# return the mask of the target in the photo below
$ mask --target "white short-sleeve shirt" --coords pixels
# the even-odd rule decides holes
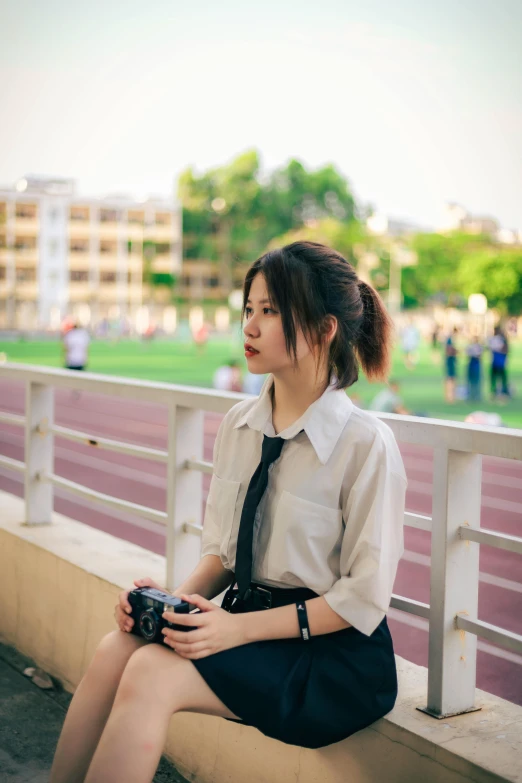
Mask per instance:
[[[63,340],[66,352],[66,364],[70,366],[83,366],[87,363],[88,355],[88,348],[90,340],[88,332],[82,328],[74,328],[65,334]]]
[[[334,611],[363,633],[369,636],[375,630],[388,610],[398,564],[404,550],[403,529],[406,477],[402,459],[393,434],[388,426],[371,413],[358,409],[343,391],[330,386],[296,422],[277,435],[286,440],[280,458],[270,466],[267,489],[257,509],[254,531],[252,581],[280,588],[306,587],[323,596]],[[218,555],[226,569],[234,571],[237,541],[241,512],[250,480],[260,460],[263,435],[273,437],[271,390],[273,378],[269,376],[258,398],[242,401],[230,410],[221,424],[214,448],[214,470],[207,503],[203,532],[202,555]]]

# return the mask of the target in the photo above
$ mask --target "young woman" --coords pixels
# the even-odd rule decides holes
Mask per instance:
[[[130,632],[128,590],[122,593],[115,613],[119,629],[103,638],[71,703],[58,746],[51,776],[52,783],[69,781],[144,783],[152,780],[164,745],[170,717],[177,711],[199,712],[245,722],[286,743],[317,748],[343,739],[385,715],[395,705],[397,682],[393,646],[386,620],[397,565],[403,551],[402,531],[406,482],[402,460],[391,430],[376,417],[353,406],[345,391],[357,380],[359,361],[370,379],[387,376],[390,345],[390,321],[377,294],[337,252],[316,243],[300,242],[264,254],[248,271],[244,285],[245,349],[249,372],[269,375],[258,398],[251,398],[233,407],[223,419],[214,448],[214,471],[206,509],[201,560],[191,576],[173,593],[197,605],[201,613],[175,618],[191,629],[189,633],[166,630],[164,644],[148,644]],[[221,608],[209,600],[228,589]],[[156,585],[149,579],[140,579],[135,585]]]

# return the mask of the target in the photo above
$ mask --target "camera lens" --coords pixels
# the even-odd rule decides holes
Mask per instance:
[[[143,637],[147,639],[152,639],[156,636],[157,627],[155,619],[155,614],[152,610],[147,612],[143,612],[140,617],[139,622],[140,631]]]

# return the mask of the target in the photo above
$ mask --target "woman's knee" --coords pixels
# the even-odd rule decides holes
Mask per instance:
[[[131,698],[146,699],[150,697],[157,701],[168,695],[169,689],[165,690],[166,680],[173,684],[178,676],[183,679],[183,670],[190,666],[190,662],[183,659],[172,650],[156,644],[150,644],[135,652],[128,661],[122,676],[118,691],[118,698],[126,699]]]
[[[96,649],[89,668],[110,670],[115,668],[123,671],[128,661],[133,654],[143,646],[143,641],[140,637],[118,630],[114,630],[105,635],[99,643]]]

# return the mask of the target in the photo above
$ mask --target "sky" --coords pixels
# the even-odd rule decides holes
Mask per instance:
[[[171,195],[180,172],[190,165],[198,172],[228,162],[245,149],[258,148],[265,172],[295,157],[312,169],[332,162],[349,180],[357,199],[390,216],[433,227],[440,225],[445,202],[458,201],[474,214],[495,216],[505,228],[522,228],[522,2],[518,0],[358,0],[266,0],[262,2],[163,0],[90,0],[0,0],[0,184],[10,185],[27,173],[74,177],[79,193],[96,196],[123,192],[140,199],[150,194]]]

